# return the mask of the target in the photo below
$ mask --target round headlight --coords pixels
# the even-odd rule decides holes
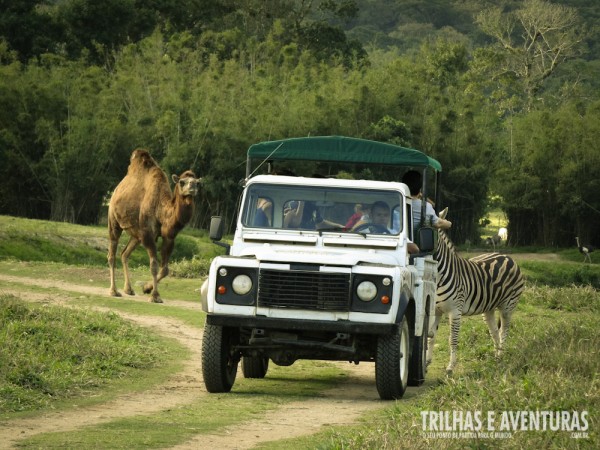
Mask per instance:
[[[252,288],[252,280],[248,275],[242,274],[235,277],[232,282],[232,288],[235,293],[239,295],[244,295],[248,293]]]
[[[374,299],[377,294],[377,287],[373,282],[369,281],[362,281],[357,287],[356,292],[359,299],[366,302]]]

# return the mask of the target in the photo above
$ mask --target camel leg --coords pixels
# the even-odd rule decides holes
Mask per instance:
[[[121,257],[124,273],[125,282],[124,283],[124,292],[129,295],[135,295],[135,293],[131,286],[130,278],[130,274],[128,264],[128,260],[131,254],[139,244],[139,240],[131,236],[126,246],[121,253]]]
[[[147,251],[149,257],[150,263],[150,269],[152,276],[152,280],[151,285],[152,289],[147,291],[145,287],[144,290],[145,293],[151,292],[151,296],[150,301],[154,303],[163,303],[157,288],[158,282],[157,278],[158,274],[158,264],[156,244],[152,236],[146,236],[143,240],[143,244]]]
[[[164,237],[162,241],[161,252],[161,266],[157,276],[156,282],[157,286],[159,282],[168,275],[169,271],[168,265],[169,259],[174,248],[174,239],[164,239]],[[148,282],[144,287],[144,292],[149,294],[152,290],[153,286],[152,282]]]
[[[428,334],[428,344],[427,351],[426,364],[429,365],[432,361],[433,353],[435,338],[437,334],[438,328],[442,315],[441,310],[439,313],[436,309],[434,322]]]
[[[449,340],[450,352],[450,360],[446,370],[448,375],[452,373],[456,364],[457,356],[458,338],[460,330],[461,322],[461,312],[449,312],[450,332]]]
[[[109,219],[109,242],[108,253],[107,257],[108,261],[110,276],[110,286],[109,295],[117,297],[121,296],[116,287],[115,280],[115,256],[120,236],[121,236],[122,230],[118,225]]]

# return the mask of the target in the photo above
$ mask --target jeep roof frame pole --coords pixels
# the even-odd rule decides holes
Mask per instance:
[[[435,186],[435,197],[434,199],[436,207],[434,208],[437,212],[437,208],[439,204],[440,206],[441,196],[441,187],[440,189],[441,183],[441,171],[435,171],[435,179],[436,177]]]
[[[422,174],[422,187],[421,194],[422,192],[421,201],[421,211],[419,227],[420,228],[424,226],[426,217],[426,204],[428,200],[427,192],[428,194],[427,185],[428,185],[427,180],[427,167],[424,167]]]

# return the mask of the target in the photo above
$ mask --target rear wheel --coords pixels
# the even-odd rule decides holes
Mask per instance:
[[[238,364],[240,358],[239,354],[233,350],[236,343],[236,330],[220,326],[206,324],[204,331],[202,349],[202,369],[205,386],[208,392],[215,393],[229,392],[233,385],[236,377]]]
[[[398,330],[395,334],[382,336],[378,337],[378,346],[375,366],[376,386],[381,399],[385,400],[398,399],[402,398],[408,383],[410,338],[408,324],[404,316]]]
[[[245,378],[264,378],[266,375],[268,370],[269,360],[268,358],[260,356],[243,356],[241,365],[243,374]]]
[[[429,323],[429,315],[425,314],[423,326],[423,331],[421,336],[415,336],[410,361],[408,383],[409,386],[421,386],[425,380],[427,369],[427,346]]]

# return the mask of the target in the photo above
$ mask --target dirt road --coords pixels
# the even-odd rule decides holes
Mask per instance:
[[[181,371],[175,374],[165,383],[144,392],[127,394],[106,403],[85,408],[79,407],[64,411],[49,411],[33,418],[16,420],[0,424],[0,448],[15,448],[20,440],[44,432],[71,431],[82,427],[111,421],[115,419],[137,415],[149,414],[187,404],[207,394],[202,382],[200,362],[201,330],[186,325],[173,319],[118,313],[129,320],[167,336],[176,339],[190,350],[191,357],[185,363]],[[182,449],[249,449],[262,442],[313,434],[328,426],[352,423],[367,411],[390,405],[378,399],[374,381],[374,364],[351,365],[344,362],[343,368],[353,373],[335,388],[322,393],[321,397],[286,404],[268,413],[260,419],[232,426],[210,435],[199,435],[173,448]],[[0,293],[16,295],[26,301],[65,304],[61,291],[75,292],[84,295],[107,295],[108,290],[89,286],[68,284],[60,281],[28,278],[0,274]],[[181,307],[200,309],[199,303],[171,300],[157,307]],[[23,285],[48,288],[48,293],[30,292]],[[130,297],[132,301],[147,301],[145,296]]]

